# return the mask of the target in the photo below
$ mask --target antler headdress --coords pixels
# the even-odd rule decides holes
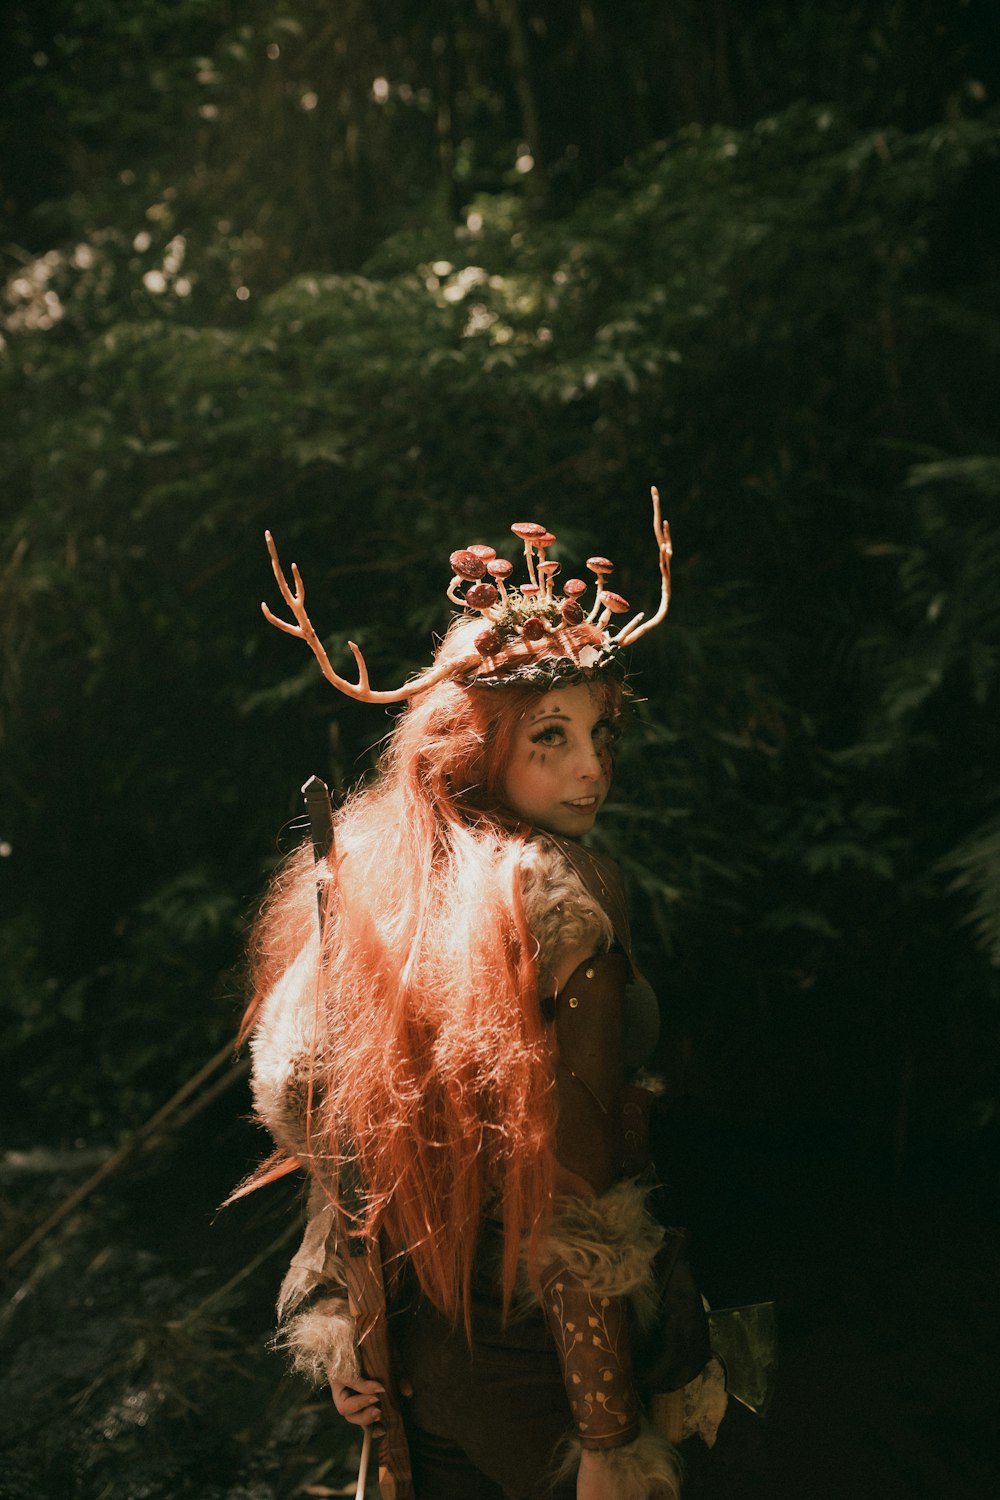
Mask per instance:
[[[614,616],[628,612],[628,601],[604,586],[614,566],[606,557],[589,557],[586,567],[596,575],[596,596],[588,614],[580,600],[589,586],[579,578],[568,579],[560,596],[554,591],[554,577],[560,566],[546,557],[557,538],[535,522],[515,523],[510,529],[523,543],[529,581],[518,588],[507,585],[514,567],[491,548],[477,543],[451,554],[452,577],[446,596],[470,617],[481,616],[483,628],[472,638],[473,651],[457,654],[443,650],[435,666],[395,690],[372,690],[363,654],[353,641],[347,642],[358,666],[358,683],[353,683],[336,673],[305,609],[305,589],[297,564],[291,566],[294,588],[289,586],[270,531],[265,536],[277,585],[295,623],[281,619],[263,602],[261,607],[266,619],[280,630],[306,640],[325,676],[341,692],[361,702],[392,703],[414,698],[447,677],[478,686],[502,686],[517,682],[546,687],[610,673],[623,674],[620,652],[663,621],[669,607],[672,548],[669,527],[662,518],[658,490],[651,490],[661,589],[658,608],[650,619],[640,612],[614,634],[608,630]]]

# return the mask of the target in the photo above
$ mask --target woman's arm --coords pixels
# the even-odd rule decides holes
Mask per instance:
[[[678,1471],[675,1451],[645,1420],[632,1377],[628,1324],[649,1314],[656,1298],[652,1267],[664,1233],[646,1209],[646,1192],[635,1182],[623,1181],[601,1194],[566,1195],[556,1201],[550,1229],[541,1247],[542,1304],[560,1360],[576,1437],[569,1450],[566,1468],[577,1464],[577,1500],[674,1500],[678,1492]]]
[[[633,969],[623,953],[600,951],[593,930],[582,933],[583,941],[564,945],[555,933],[556,952],[540,953],[539,968],[551,974],[554,1012],[551,1030],[558,1105],[554,1182],[555,1202],[550,1230],[540,1252],[542,1303],[560,1360],[576,1434],[577,1500],[653,1500],[678,1494],[675,1452],[645,1422],[631,1370],[629,1322],[654,1300],[653,1263],[664,1234],[646,1210],[646,1192],[633,1181],[624,1181],[626,1146],[622,1109],[625,1091],[624,996]],[[573,904],[563,891],[560,905]]]

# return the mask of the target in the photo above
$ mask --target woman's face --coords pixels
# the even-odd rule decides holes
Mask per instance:
[[[529,706],[514,735],[504,781],[504,793],[507,806],[522,818],[550,832],[576,837],[590,830],[610,788],[615,727],[606,710],[603,695],[593,692],[587,684],[579,684],[547,692]]]

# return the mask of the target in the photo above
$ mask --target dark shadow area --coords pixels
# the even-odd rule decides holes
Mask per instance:
[[[690,1500],[821,1500],[849,1495],[855,1500],[968,1500],[991,1492],[996,1480],[990,1352],[1000,1332],[996,1295],[996,1224],[989,1219],[985,1176],[953,1150],[925,1151],[896,1191],[886,1186],[884,1165],[833,1127],[802,1120],[794,1129],[727,1118],[690,1104],[656,1111],[653,1136],[668,1198],[694,1235],[694,1265],[703,1289],[716,1307],[774,1298],[778,1306],[780,1365],[774,1403],[764,1423],[735,1406],[714,1451],[690,1455]],[[282,1182],[218,1214],[215,1209],[259,1147],[259,1133],[236,1120],[241,1085],[223,1096],[177,1140],[161,1141],[102,1188],[5,1278],[2,1396],[3,1493],[10,1500],[199,1497],[204,1500],[279,1500],[295,1495],[347,1493],[357,1446],[326,1398],[287,1374],[283,1357],[269,1348],[275,1292],[295,1243],[301,1208],[296,1185]],[[64,1165],[39,1156],[32,1163],[7,1158],[2,1189],[7,1234],[15,1239],[74,1182]]]

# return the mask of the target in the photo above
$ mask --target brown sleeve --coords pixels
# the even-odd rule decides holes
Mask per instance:
[[[631,970],[625,954],[617,952],[589,957],[573,972],[557,998],[555,1023],[558,1112],[556,1155],[560,1166],[589,1185],[599,1198],[621,1177],[624,1157],[623,1115],[624,1069],[622,1056],[623,996]],[[640,1407],[631,1371],[627,1299],[601,1286],[598,1280],[558,1257],[547,1265],[541,1275],[543,1308],[560,1358],[569,1405],[582,1446],[589,1449],[614,1448],[630,1442],[638,1435]]]

